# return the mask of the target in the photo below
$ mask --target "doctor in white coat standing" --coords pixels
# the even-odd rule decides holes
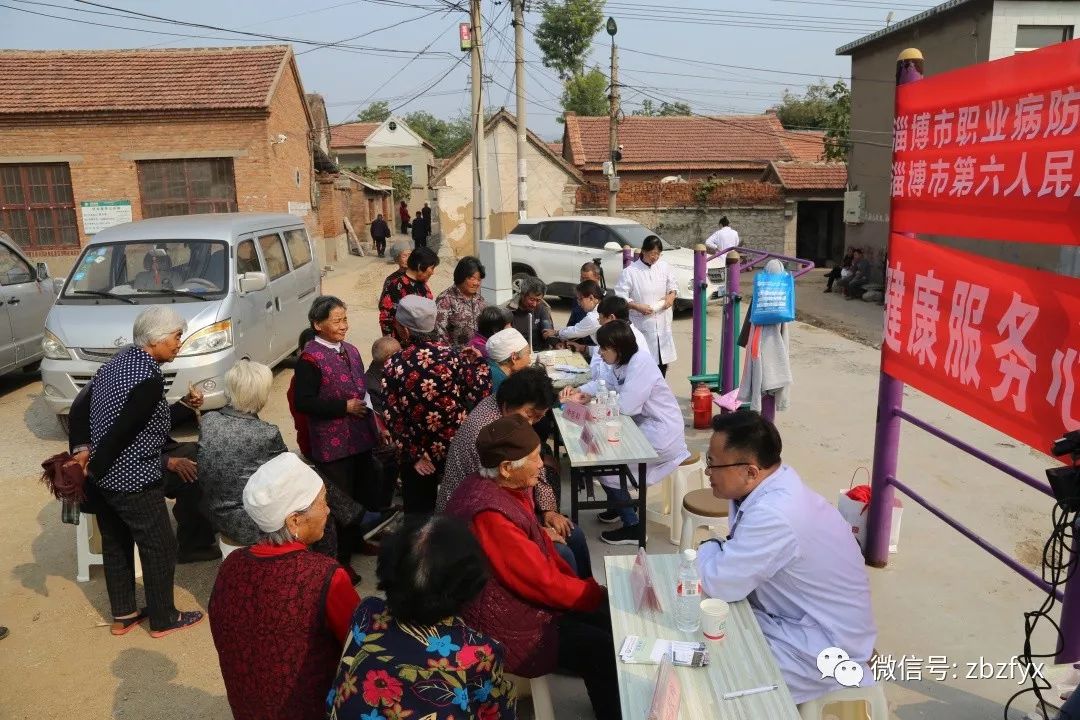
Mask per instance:
[[[747,597],[796,703],[802,703],[856,682],[863,686],[875,684],[869,663],[876,637],[869,586],[861,553],[849,525],[829,502],[805,486],[794,469],[781,462],[782,441],[774,425],[752,410],[742,410],[714,417],[705,470],[716,498],[731,500],[729,538],[707,540],[699,547],[697,564],[705,594],[731,603]]]
[[[662,240],[653,234],[643,241],[639,258],[623,271],[615,288],[616,295],[625,298],[629,301],[631,323],[646,337],[648,350],[659,368],[661,375],[665,376],[669,364],[675,361],[677,356],[672,330],[673,306],[677,297],[678,287],[674,273],[669,265],[661,259]]]
[[[606,375],[609,388],[618,392],[620,414],[630,416],[657,453],[659,457],[646,465],[646,484],[654,485],[677,468],[690,455],[685,440],[685,428],[681,410],[676,398],[647,351],[639,347],[633,327],[622,321],[609,321],[597,331],[598,351],[609,371]],[[622,527],[601,533],[601,540],[608,544],[637,544],[639,534],[637,513],[631,505],[600,513],[599,520],[607,524],[622,521]],[[629,493],[621,488],[617,476],[605,476],[599,480],[610,502],[627,502],[631,499]],[[599,381],[595,379],[576,390],[567,388],[561,395],[561,399],[582,403],[588,402],[596,391]]]

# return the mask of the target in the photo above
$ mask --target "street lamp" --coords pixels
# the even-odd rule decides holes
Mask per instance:
[[[616,22],[613,17],[608,17],[606,24],[606,30],[609,35],[613,37],[617,34],[617,26]]]

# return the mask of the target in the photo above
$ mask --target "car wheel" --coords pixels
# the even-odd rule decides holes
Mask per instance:
[[[26,373],[33,373],[38,371],[40,367],[41,361],[39,360],[23,367],[22,370]]]
[[[512,288],[514,293],[517,294],[520,292],[520,287],[523,279],[536,276],[526,272],[517,272],[512,275]]]

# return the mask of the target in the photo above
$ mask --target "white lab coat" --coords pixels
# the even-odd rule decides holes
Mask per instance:
[[[590,337],[595,344],[596,340],[596,332],[601,325],[599,320],[598,311],[594,308],[592,311],[588,312],[584,318],[576,324],[572,326],[568,326],[558,331],[558,336],[560,340],[573,340]]]
[[[708,249],[715,252],[727,250],[736,247],[740,244],[740,239],[738,233],[732,227],[729,226],[720,228],[706,239],[705,244]]]
[[[661,258],[650,267],[639,259],[623,270],[615,289],[616,294],[633,302],[652,306],[662,302],[670,291],[678,292],[678,285],[672,268]],[[656,364],[667,364],[675,361],[677,357],[672,329],[673,309],[669,309],[646,316],[634,310],[629,311],[631,323],[644,335],[648,349]]]
[[[805,486],[793,468],[783,464],[740,504],[730,503],[731,539],[722,543],[706,542],[699,548],[697,564],[706,595],[732,602],[748,598],[796,704],[842,688],[832,677],[822,678],[817,666],[817,654],[829,647],[839,647],[864,667],[863,686],[875,684],[869,662],[876,637],[868,580],[861,553],[849,526],[836,509],[821,496]]]
[[[630,416],[658,454],[658,459],[646,464],[646,481],[648,485],[654,485],[672,472],[690,455],[685,440],[685,427],[681,409],[672,391],[647,350],[639,349],[627,364],[613,368],[600,360],[606,369],[580,389],[585,393],[595,394],[599,379],[603,378],[608,385],[618,393],[621,414]],[[600,480],[602,484],[614,488],[619,487],[617,476],[604,476]]]

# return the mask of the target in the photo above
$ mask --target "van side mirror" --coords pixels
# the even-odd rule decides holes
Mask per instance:
[[[262,272],[246,272],[238,278],[238,291],[242,294],[253,292],[265,289],[268,285],[268,279],[266,274]]]
[[[610,252],[622,252],[622,247],[618,243],[613,241],[606,242],[603,249]]]
[[[47,264],[44,262],[38,262],[36,265],[36,278],[38,281],[47,279],[50,276]]]

